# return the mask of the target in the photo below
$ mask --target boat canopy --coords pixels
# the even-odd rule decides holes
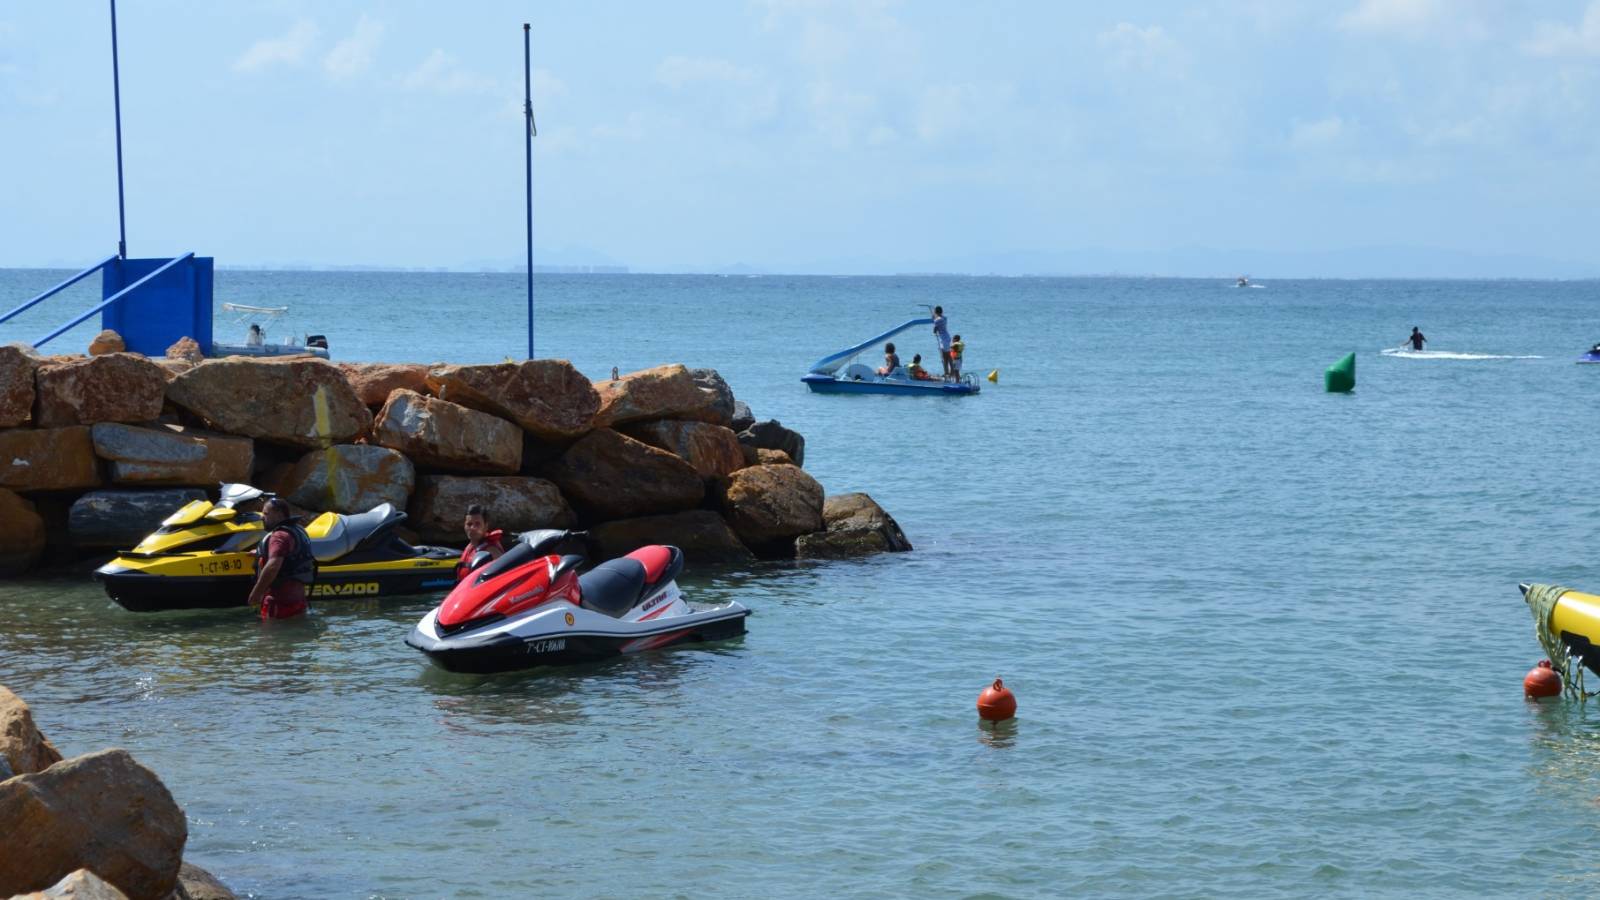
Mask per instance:
[[[922,317],[909,320],[890,330],[869,339],[861,343],[818,360],[809,370],[811,374],[833,375],[851,359],[872,346],[884,342],[900,333],[920,325],[932,325],[934,319],[927,317]]]
[[[258,314],[272,316],[284,314],[289,310],[287,306],[264,307],[224,302],[222,306],[223,310],[228,312],[248,314]]]

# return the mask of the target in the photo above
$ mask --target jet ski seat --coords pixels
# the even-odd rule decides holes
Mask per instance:
[[[381,531],[385,531],[406,518],[406,514],[398,511],[389,503],[383,503],[365,513],[338,516],[324,536],[311,538],[312,553],[319,562],[329,562],[344,556]]]
[[[636,559],[624,557],[608,561],[579,576],[582,607],[616,618],[623,616],[636,604],[646,583],[646,567]]]

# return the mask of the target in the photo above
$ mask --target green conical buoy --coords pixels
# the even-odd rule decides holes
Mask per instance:
[[[1325,388],[1327,392],[1345,393],[1353,390],[1355,383],[1355,370],[1356,354],[1352,352],[1343,357],[1327,369],[1325,373]]]

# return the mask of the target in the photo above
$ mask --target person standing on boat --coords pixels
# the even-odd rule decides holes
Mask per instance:
[[[304,614],[307,609],[306,590],[315,579],[316,564],[307,533],[291,515],[288,503],[280,498],[272,498],[263,506],[262,521],[266,533],[257,546],[257,580],[249,595],[248,604],[252,609],[260,608],[261,619],[285,619]]]
[[[1414,326],[1411,334],[1407,340],[1410,343],[1412,350],[1419,352],[1423,350],[1426,339],[1419,330],[1418,327]]]
[[[889,376],[901,365],[895,346],[891,341],[885,345],[885,365],[877,370],[877,374],[881,376]]]
[[[951,365],[949,356],[951,344],[951,339],[946,318],[943,313],[942,306],[935,306],[933,312],[933,332],[938,342],[943,374],[947,379],[951,373]]]
[[[463,526],[468,542],[462,553],[456,570],[458,582],[467,576],[471,570],[470,566],[473,559],[478,553],[485,552],[490,553],[490,560],[498,559],[504,552],[502,541],[504,532],[499,529],[489,531],[487,510],[481,505],[475,503],[468,506],[463,522]]]
[[[951,344],[948,355],[950,366],[950,374],[953,380],[959,381],[961,377],[961,369],[964,352],[964,343],[960,335],[956,334]]]

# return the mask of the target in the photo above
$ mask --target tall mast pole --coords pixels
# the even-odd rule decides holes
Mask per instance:
[[[117,173],[119,228],[118,257],[123,259],[127,258],[126,247],[125,217],[122,150],[120,120],[120,91],[116,28],[116,13],[115,0],[110,1],[112,49],[113,53],[113,72]]]
[[[531,102],[531,79],[530,24],[524,22],[525,126],[526,213],[527,294],[528,332],[528,345],[527,358],[531,360],[535,357],[534,336],[533,267],[531,168],[531,138],[536,133]]]

